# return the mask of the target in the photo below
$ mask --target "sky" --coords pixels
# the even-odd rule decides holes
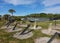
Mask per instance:
[[[14,9],[16,12],[13,14],[17,16],[22,16],[35,13],[58,13],[59,15],[60,11],[60,0],[0,0],[0,15],[9,14],[11,14],[7,11],[10,9]]]

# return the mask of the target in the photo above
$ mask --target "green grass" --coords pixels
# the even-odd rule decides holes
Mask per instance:
[[[6,31],[2,29],[1,31],[0,29],[0,42],[3,43],[34,43],[34,39],[42,37],[52,37],[48,35],[42,33],[41,30],[34,30],[33,33],[34,35],[30,38],[22,40],[11,37],[17,32],[11,32],[13,33],[4,32]],[[49,24],[50,23],[55,23],[53,21],[49,21],[49,22],[37,22],[37,26],[38,25],[43,27],[43,29],[48,28]],[[1,27],[4,23],[5,22],[0,21],[0,25]],[[60,21],[56,22],[59,23],[60,23]]]
[[[0,39],[2,42],[3,43],[10,43],[11,40],[12,42],[13,43],[34,43],[34,39],[38,38],[39,37],[46,37],[44,36],[49,37],[50,37],[50,36],[43,34],[42,34],[40,30],[36,30],[32,32],[34,33],[33,37],[23,40],[20,40],[12,37],[14,33],[15,34],[17,32],[13,33],[8,33],[3,30],[0,30]]]
[[[6,21],[0,21],[0,27],[4,25]]]

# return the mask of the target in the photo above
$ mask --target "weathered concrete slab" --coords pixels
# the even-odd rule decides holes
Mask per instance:
[[[27,24],[20,24],[22,25],[18,24],[18,26],[23,27],[27,27]]]
[[[36,43],[47,43],[48,42],[50,38],[48,37],[40,37],[42,38],[38,38],[33,41]],[[50,43],[60,43],[60,39],[58,40],[59,39],[55,39]]]
[[[56,24],[56,26],[54,25],[52,25],[52,29],[60,29],[60,24]]]
[[[16,28],[14,31],[13,28],[11,28],[4,31],[9,32],[15,32],[23,30],[21,29],[23,28]]]
[[[22,35],[19,34],[22,32],[14,34],[14,36],[12,37],[19,39],[27,39],[33,36],[33,33],[32,32]]]
[[[53,35],[57,32],[60,33],[60,31],[56,30],[52,28],[52,23],[50,23],[48,29],[44,29],[40,31],[43,33],[49,35]],[[55,27],[54,26],[54,28],[55,28]]]
[[[13,26],[8,26],[10,27],[4,26],[2,26],[1,29],[7,29],[10,28],[8,29],[15,27]]]
[[[49,35],[53,35],[57,32],[60,33],[60,31],[55,30],[51,30],[51,32],[49,32],[46,28],[45,30],[41,30],[42,33]]]
[[[35,28],[33,27],[29,27],[29,29],[35,29],[33,30],[42,29],[42,27],[38,26],[40,27]]]

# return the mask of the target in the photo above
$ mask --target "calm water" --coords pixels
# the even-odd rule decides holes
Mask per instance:
[[[49,19],[47,18],[28,18],[28,20],[35,21],[49,21]]]

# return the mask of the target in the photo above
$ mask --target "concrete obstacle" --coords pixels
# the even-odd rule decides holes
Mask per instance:
[[[19,24],[20,27],[27,27],[27,24]]]
[[[7,23],[5,24],[3,24],[5,25],[1,27],[1,29],[5,29],[9,27],[11,24],[12,23],[14,23],[15,19],[11,17],[7,17],[9,18]]]
[[[51,22],[48,29],[41,30],[42,33],[49,35],[55,35],[53,34],[60,31],[54,30],[52,28],[52,24]]]
[[[56,32],[47,43],[51,43],[57,35],[58,36],[60,37],[60,33],[58,33]]]
[[[41,26],[37,26],[36,24],[36,27],[32,26],[34,27],[29,27],[29,29],[34,29],[35,30],[42,29],[42,27]]]
[[[22,30],[23,29],[19,28],[16,27],[18,23],[17,22],[13,28],[11,26],[10,28],[8,27],[9,28],[5,31],[9,32],[13,32]]]
[[[56,24],[56,26],[54,25],[51,27],[54,29],[59,29],[60,31],[60,24]]]
[[[36,43],[46,43],[51,39],[48,37],[41,37],[36,39],[33,41]],[[60,40],[56,39],[55,39],[50,43],[60,43]]]
[[[19,39],[27,39],[33,36],[33,33],[31,32],[28,33],[23,35],[20,35],[21,31],[20,33],[13,34],[15,35],[12,37]]]
[[[26,39],[32,37],[33,35],[32,31],[34,30],[30,30],[28,31],[29,26],[30,28],[30,23],[23,31],[15,34],[14,35],[13,37],[20,39]]]

